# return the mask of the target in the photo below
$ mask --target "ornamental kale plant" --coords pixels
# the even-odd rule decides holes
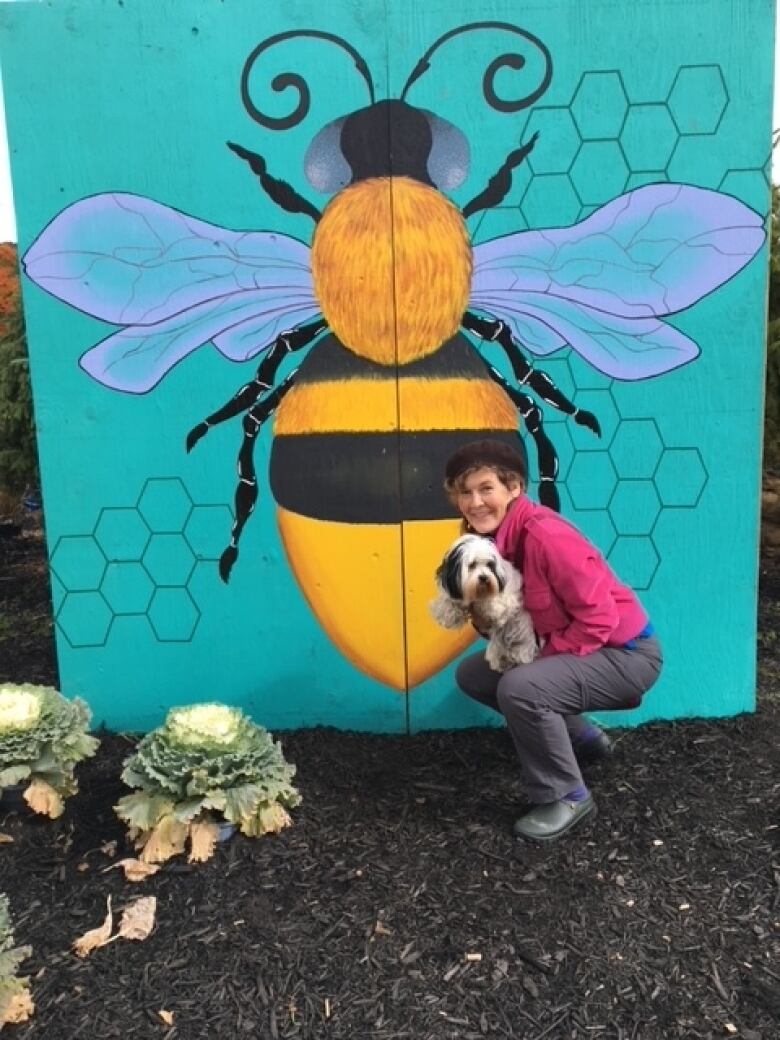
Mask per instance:
[[[24,798],[34,811],[56,818],[64,812],[64,798],[76,792],[75,764],[96,752],[99,741],[87,733],[91,715],[86,703],[79,699],[68,700],[54,688],[29,684],[0,684],[0,789],[19,784],[25,785]]]
[[[163,725],[145,736],[123,766],[122,781],[139,790],[120,799],[114,810],[129,827],[130,836],[141,853],[141,861],[158,864],[184,851],[190,841],[189,861],[202,861],[212,856],[221,820],[237,825],[247,837],[281,830],[292,822],[287,809],[300,804],[300,796],[291,784],[296,768],[285,761],[280,744],[239,710],[219,704],[205,704],[172,709]]]
[[[6,1024],[25,1022],[34,1009],[26,978],[17,978],[16,972],[21,962],[31,955],[30,946],[14,948],[13,944],[14,940],[11,924],[7,896],[0,893],[0,1029]]]

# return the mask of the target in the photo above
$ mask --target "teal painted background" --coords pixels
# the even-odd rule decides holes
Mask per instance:
[[[312,221],[276,208],[224,143],[233,139],[266,155],[272,171],[322,207],[303,175],[302,158],[313,135],[327,122],[366,104],[365,86],[346,55],[306,40],[295,43],[312,90],[311,114],[302,125],[281,135],[250,123],[237,89],[244,61],[259,40],[290,28],[316,28],[340,34],[364,56],[372,72],[378,98],[397,95],[415,63],[437,37],[462,23],[485,18],[509,21],[541,37],[554,57],[553,84],[535,108],[511,116],[487,110],[480,88],[484,69],[509,44],[486,33],[450,41],[407,99],[454,122],[472,142],[471,176],[452,197],[461,206],[481,188],[509,151],[538,129],[540,142],[501,206],[469,221],[475,243],[525,228],[566,226],[631,187],[664,179],[719,189],[767,213],[774,11],[773,0],[640,0],[628,6],[604,0],[540,0],[523,4],[333,3],[327,13],[319,3],[195,2],[179,5],[136,0],[132,3],[15,3],[0,6],[0,38],[20,254],[61,209],[87,195],[120,190],[146,196],[225,228],[283,231],[309,243]],[[292,578],[276,531],[273,502],[261,479],[268,464],[270,428],[264,430],[255,454],[262,492],[229,587],[215,576],[233,495],[240,420],[218,427],[191,457],[183,449],[185,431],[229,397],[256,365],[236,366],[207,346],[178,366],[155,391],[141,398],[115,393],[92,381],[77,365],[79,356],[111,330],[27,284],[23,286],[31,353],[63,690],[88,698],[97,719],[117,728],[150,728],[172,703],[217,698],[243,705],[272,729],[325,724],[380,731],[465,726],[496,721],[456,693],[451,667],[404,697],[363,676],[329,643]],[[623,724],[659,717],[732,714],[754,705],[758,505],[767,254],[763,251],[739,276],[672,321],[701,345],[700,359],[673,373],[633,384],[606,379],[566,350],[538,364],[580,405],[597,413],[605,433],[600,441],[548,408],[546,426],[559,453],[562,510],[598,543],[620,575],[639,589],[665,644],[666,673],[640,711],[606,720]]]

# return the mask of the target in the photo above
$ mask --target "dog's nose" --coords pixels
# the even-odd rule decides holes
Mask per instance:
[[[478,577],[478,583],[483,584],[484,584],[488,583],[488,576],[484,574],[480,574]]]

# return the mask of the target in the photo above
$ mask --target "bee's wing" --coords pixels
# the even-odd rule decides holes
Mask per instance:
[[[278,232],[231,232],[140,196],[112,193],[85,198],[64,210],[46,227],[24,256],[25,273],[41,288],[88,315],[125,327],[84,354],[81,367],[106,385],[132,392],[144,392],[154,386],[180,359],[211,339],[224,355],[236,361],[256,355],[281,332],[320,313],[314,297],[307,246]]]
[[[637,380],[651,377],[672,370],[696,358],[701,353],[697,344],[672,326],[654,318],[628,319],[603,312],[563,298],[544,293],[516,292],[509,301],[503,293],[483,294],[475,306],[505,320],[521,343],[535,355],[544,356],[563,346],[570,346],[594,367],[610,377],[625,380]]]
[[[705,189],[675,184],[648,185],[616,198],[573,227],[518,233],[475,246],[471,306],[505,319],[530,352],[544,356],[568,344],[605,374],[626,380],[660,374],[689,361],[699,353],[697,344],[658,319],[685,309],[730,279],[755,256],[766,238],[763,217],[733,197]]]
[[[224,355],[236,361],[249,359],[268,347],[280,333],[309,320],[319,314],[319,307],[310,297],[285,291],[272,295],[268,290],[248,290],[198,305],[153,325],[133,325],[114,333],[83,354],[79,363],[88,374],[105,386],[130,393],[145,393],[157,385],[175,364],[211,339]]]

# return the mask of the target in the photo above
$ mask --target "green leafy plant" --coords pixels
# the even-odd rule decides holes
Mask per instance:
[[[189,861],[207,860],[213,853],[221,820],[234,824],[248,837],[279,831],[292,822],[287,810],[300,803],[300,796],[291,783],[296,768],[285,761],[280,744],[273,741],[272,736],[237,709],[213,703],[171,709],[164,724],[141,739],[134,754],[125,761],[122,780],[137,791],[122,798],[114,809],[127,826],[144,863],[160,863],[184,851],[190,841]]]
[[[31,955],[30,946],[14,947],[14,939],[11,923],[7,896],[0,893],[0,1028],[6,1024],[25,1022],[33,1012],[34,1007],[26,978],[18,978],[16,972],[21,962]]]
[[[100,741],[88,734],[91,713],[86,703],[79,699],[68,700],[55,688],[28,684],[17,685],[5,683],[0,685],[0,790],[18,784],[25,785],[24,798],[34,811],[56,818],[64,812],[64,799],[78,790],[74,772],[76,764],[95,753]]]
[[[38,484],[38,469],[33,408],[25,330],[20,296],[14,298],[14,309],[0,330],[0,487],[15,492]]]

